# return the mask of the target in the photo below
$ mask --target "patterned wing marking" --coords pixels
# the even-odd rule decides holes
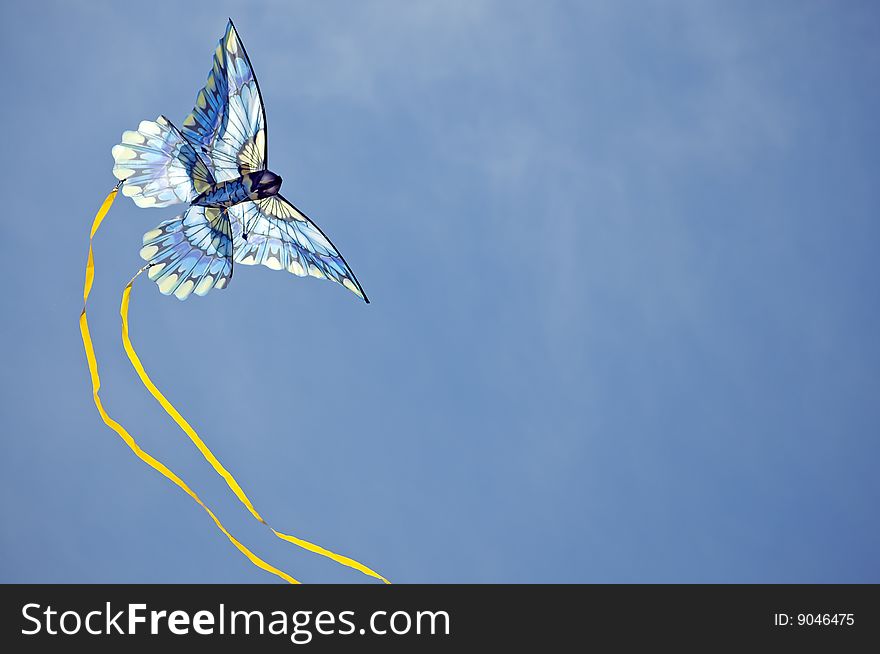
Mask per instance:
[[[193,292],[199,295],[206,295],[212,288],[223,289],[228,283],[233,273],[231,224],[227,213],[219,209],[191,205],[184,214],[162,223],[143,236],[144,247],[140,251],[140,256],[151,264],[147,275],[157,283],[161,292],[166,295],[174,294],[179,300],[186,300]]]
[[[205,85],[197,95],[196,104],[192,112],[183,122],[182,133],[189,141],[197,147],[205,160],[213,169],[215,168],[211,152],[212,146],[221,130],[222,124],[225,116],[228,93],[228,86],[226,82],[224,37],[216,47],[213,59],[213,66]],[[218,176],[218,181],[227,181]]]
[[[209,170],[193,148],[170,121],[160,115],[156,121],[141,121],[137,131],[127,131],[123,133],[122,142],[111,149],[115,162],[113,173],[118,180],[125,180],[121,193],[131,198],[140,207],[164,207],[183,202],[189,202],[213,184],[214,180]]]
[[[198,94],[194,110],[184,121],[183,134],[199,147],[210,164],[215,178],[218,182],[227,181],[247,173],[267,169],[265,115],[258,85],[246,53],[231,20],[225,34],[215,51],[212,68],[205,86]]]
[[[228,210],[232,218],[234,261],[246,265],[260,264],[274,270],[285,270],[299,276],[309,275],[321,279],[328,279],[342,285],[369,303],[369,301],[353,273],[339,252],[326,236],[308,217],[278,194],[264,199],[236,204]],[[247,233],[247,241],[243,237],[243,233]]]

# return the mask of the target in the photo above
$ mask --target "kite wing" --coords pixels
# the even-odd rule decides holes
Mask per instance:
[[[232,254],[232,233],[230,221],[226,211],[216,208],[192,205],[181,215],[162,223],[144,235],[141,257],[150,263],[148,276],[157,283],[161,292],[166,295],[174,294],[179,300],[186,300],[193,291],[198,295],[205,295],[213,288],[223,289],[231,278],[233,269]]]
[[[183,124],[182,134],[199,149],[200,153],[211,168],[214,178],[219,182],[231,180],[247,173],[267,169],[266,120],[259,88],[247,55],[233,24],[229,21],[225,34],[215,51],[213,65],[204,88],[198,93],[195,107]]]
[[[298,276],[310,275],[317,278],[328,279],[340,284],[362,298],[365,302],[369,302],[360,284],[340,253],[315,223],[279,194],[262,199],[240,203],[228,209],[232,219],[234,262],[246,265],[262,264],[274,270],[286,270]]]
[[[113,173],[116,178],[125,182],[121,192],[131,198],[140,207],[166,207],[176,203],[189,202],[213,184],[214,179],[206,166],[190,143],[184,138],[174,125],[163,116],[159,116],[156,121],[141,121],[137,131],[127,131],[123,133],[122,142],[111,149],[115,162]]]

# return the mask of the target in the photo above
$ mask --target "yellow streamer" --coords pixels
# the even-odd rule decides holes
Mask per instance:
[[[84,305],[79,320],[81,334],[90,372],[94,402],[103,422],[117,433],[131,450],[142,460],[175,484],[185,492],[205,510],[220,530],[240,552],[244,554],[254,565],[292,584],[300,583],[297,580],[261,559],[231,535],[211,510],[185,482],[166,466],[141,448],[123,426],[111,418],[104,408],[99,396],[100,382],[97,362],[87,320],[86,305],[94,280],[94,263],[92,241],[105,216],[114,202],[119,186],[118,184],[108,195],[96,215],[90,232],[89,247],[83,296]],[[126,325],[127,298],[124,294],[123,303],[123,320]],[[130,291],[130,283],[126,290]]]
[[[128,313],[131,290],[135,279],[148,267],[144,267],[131,279],[123,291],[121,308],[123,345],[128,357],[144,386],[188,437],[214,469],[224,480],[240,501],[256,519],[268,527],[276,537],[296,545],[309,551],[331,559],[345,566],[352,568],[386,583],[390,583],[386,578],[364,565],[348,557],[338,554],[305,540],[280,532],[269,526],[253,505],[249,498],[230,472],[225,468],[192,427],[155,385],[144,368],[130,340],[129,331]]]
[[[149,266],[145,266],[134,275],[123,291],[120,312],[122,320],[122,336],[124,348],[141,381],[166,412],[187,435],[203,456],[224,480],[239,500],[256,519],[268,527],[276,537],[354,569],[389,584],[388,580],[368,567],[351,558],[333,552],[303,539],[275,530],[264,520],[233,476],[220,462],[191,426],[153,383],[142,364],[130,340],[128,313],[133,282]],[[264,562],[229,534],[213,513],[187,485],[163,464],[142,450],[124,428],[109,417],[103,408],[98,393],[100,383],[94,351],[88,329],[85,307],[94,279],[93,238],[114,201],[119,188],[118,184],[104,201],[95,217],[90,234],[83,299],[84,305],[80,320],[81,331],[92,378],[95,404],[105,423],[117,432],[134,452],[138,456],[180,487],[205,509],[217,525],[233,544],[257,566],[279,576],[292,583],[299,583],[285,573]]]

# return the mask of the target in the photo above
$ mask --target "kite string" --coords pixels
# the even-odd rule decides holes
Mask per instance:
[[[104,423],[120,436],[127,446],[143,461],[179,487],[206,511],[220,531],[228,538],[230,542],[256,566],[279,577],[292,584],[299,583],[296,579],[264,561],[231,535],[213,512],[183,480],[166,466],[141,448],[125,428],[119,423],[112,419],[103,406],[99,393],[101,383],[94,348],[87,321],[86,306],[94,280],[93,239],[104,218],[112,205],[120,187],[121,181],[108,195],[97,212],[89,235],[89,247],[83,295],[83,307],[79,321],[80,329],[91,378],[94,403]]]
[[[137,277],[148,268],[149,264],[139,270],[129,282],[123,291],[121,308],[123,345],[126,353],[139,378],[150,393],[159,403],[166,412],[190,439],[203,456],[224,480],[239,500],[257,520],[267,526],[275,536],[309,551],[331,559],[342,565],[352,568],[389,584],[388,580],[368,567],[351,558],[333,552],[303,539],[277,531],[265,521],[231,473],[225,468],[193,428],[156,386],[145,370],[130,339],[128,313],[132,286]]]

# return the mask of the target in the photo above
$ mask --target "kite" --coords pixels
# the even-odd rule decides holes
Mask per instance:
[[[107,413],[99,395],[100,377],[85,310],[94,279],[93,239],[120,190],[139,207],[163,208],[178,204],[188,205],[182,213],[145,233],[140,254],[146,262],[123,288],[121,308],[123,348],[144,386],[184,432],[256,520],[264,524],[277,537],[387,583],[381,575],[357,561],[271,527],[259,513],[231,473],[220,462],[196,432],[150,379],[130,340],[128,312],[133,283],[145,271],[161,293],[183,299],[228,287],[237,264],[256,265],[336,282],[369,304],[366,294],[338,249],[313,221],[280,194],[282,178],[268,169],[267,126],[261,93],[249,59],[231,19],[213,55],[213,65],[204,87],[197,94],[195,107],[179,128],[164,116],[141,122],[136,130],[123,132],[122,142],[112,148],[114,176],[119,180],[97,212],[90,231],[80,328],[91,377],[93,399],[103,422],[115,431],[139,458],[173,482],[203,508],[230,542],[256,566],[290,583],[298,583],[294,578],[263,560],[234,537],[201,499],[177,474],[140,447],[128,431]]]

